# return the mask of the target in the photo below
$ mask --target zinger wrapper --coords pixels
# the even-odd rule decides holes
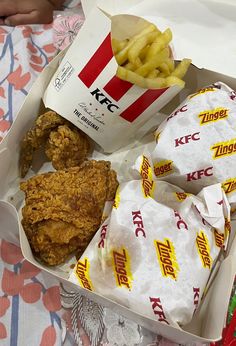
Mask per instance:
[[[156,132],[156,136],[157,144],[152,154],[155,174],[160,180],[164,180],[177,185],[189,192],[193,193],[197,193],[205,186],[216,183],[222,183],[222,186],[232,207],[236,207],[236,95],[234,91],[224,84],[220,82],[199,90],[190,96],[160,125]]]
[[[113,300],[134,311],[163,323],[177,327],[187,324],[192,318],[195,311],[199,305],[211,272],[218,258],[222,247],[226,246],[228,237],[228,231],[225,220],[229,220],[229,205],[220,184],[213,185],[205,188],[198,196],[187,194],[181,189],[166,182],[157,181],[154,175],[150,159],[146,156],[142,156],[137,159],[133,172],[135,180],[121,184],[117,191],[115,201],[111,212],[98,231],[71,274],[69,280],[79,285]]]

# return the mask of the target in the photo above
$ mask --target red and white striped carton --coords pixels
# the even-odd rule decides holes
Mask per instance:
[[[94,8],[81,29],[72,45],[69,49],[49,84],[44,96],[44,102],[47,107],[54,110],[73,123],[103,148],[107,152],[113,152],[131,141],[142,127],[182,89],[178,86],[152,90],[145,89],[122,80],[116,77],[117,63],[111,47],[111,36],[119,39],[123,39],[133,36],[147,26],[149,22],[142,18],[130,15],[119,15],[109,18],[99,8]]]

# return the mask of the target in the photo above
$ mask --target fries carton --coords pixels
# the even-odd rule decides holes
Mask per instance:
[[[86,133],[107,152],[112,152],[132,141],[140,129],[145,125],[147,131],[147,122],[181,90],[180,86],[158,89],[145,89],[117,77],[116,73],[118,65],[112,51],[111,38],[123,40],[133,36],[148,27],[150,23],[140,17],[129,15],[118,15],[110,19],[99,8],[94,8],[64,58],[48,86],[44,96],[44,102],[47,107],[54,110],[65,118],[69,120]],[[70,102],[64,102],[65,98]]]
[[[101,304],[112,309],[152,331],[178,343],[211,342],[221,339],[222,330],[225,322],[230,294],[236,271],[236,239],[232,243],[228,255],[222,262],[210,286],[204,302],[194,316],[191,322],[182,328],[177,325],[173,326],[162,323],[154,317],[147,317],[143,315],[142,311],[136,312],[130,308],[104,296],[103,292],[97,293],[67,281],[71,272],[70,263],[53,268],[46,267],[39,263],[33,256],[28,241],[20,224],[20,211],[23,201],[23,194],[18,190],[20,181],[18,168],[19,150],[20,142],[24,134],[31,126],[34,119],[38,114],[41,106],[41,101],[52,78],[57,72],[65,51],[59,56],[50,63],[42,73],[32,88],[9,133],[0,145],[0,237],[9,241],[17,243],[19,235],[21,248],[26,259],[33,264],[54,276],[64,285],[70,289],[76,291]],[[167,117],[188,94],[193,93],[198,89],[218,81],[224,82],[236,90],[236,79],[229,77],[230,73],[222,74],[215,72],[216,68],[207,66],[208,70],[191,66],[186,79],[186,86],[162,111],[163,117]],[[133,148],[127,147],[106,156],[102,151],[95,151],[93,157],[97,159],[110,160],[114,169],[118,172],[119,182],[128,182],[131,178],[127,169],[135,162],[135,159],[146,151],[152,152],[155,146],[152,135],[132,144]],[[29,175],[52,170],[52,166],[47,163],[42,164],[43,160],[38,156]],[[200,29],[206,29],[202,22],[204,15],[194,17]],[[70,97],[74,90],[71,89],[71,93],[64,98],[64,104],[70,104]],[[88,51],[91,42],[84,43],[84,49]],[[153,124],[155,128],[158,122],[155,117]],[[179,22],[172,19],[173,25]],[[63,82],[69,74],[65,73]],[[197,48],[201,47],[198,40]],[[188,32],[193,32],[190,26]],[[74,59],[79,59],[77,54]],[[158,4],[162,1],[154,2]]]

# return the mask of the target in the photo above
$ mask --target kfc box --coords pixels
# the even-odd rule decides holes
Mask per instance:
[[[148,89],[120,79],[116,75],[118,65],[113,52],[111,43],[113,38],[123,41],[130,38],[147,29],[150,23],[141,17],[129,15],[118,15],[110,18],[95,6],[66,54],[48,86],[43,98],[45,105],[73,123],[90,137],[107,152],[113,152],[123,146],[132,142],[139,131],[144,127],[157,111],[167,104],[181,90],[181,86],[177,85],[155,89]],[[94,30],[94,23],[96,23],[98,30]],[[65,98],[71,101],[65,103]]]
[[[58,267],[50,268],[41,264],[34,258],[28,241],[20,222],[20,212],[24,198],[22,193],[19,189],[20,180],[18,166],[20,142],[25,132],[29,129],[39,112],[43,98],[57,107],[50,95],[54,96],[61,84],[53,85],[56,75],[61,73],[61,66],[65,66],[62,84],[72,77],[70,63],[66,65],[65,57],[60,66],[64,53],[56,57],[44,70],[32,88],[23,105],[9,133],[0,145],[0,179],[1,183],[0,196],[0,234],[3,239],[16,243],[20,233],[20,243],[23,254],[28,261],[57,277],[59,281],[93,300],[112,309],[152,331],[178,343],[213,342],[221,339],[222,330],[225,323],[230,294],[236,271],[236,241],[233,240],[228,256],[223,260],[200,309],[189,324],[183,328],[175,327],[159,322],[155,317],[151,318],[144,317],[141,313],[137,313],[103,296],[67,281],[71,272],[70,263]],[[192,65],[186,79],[186,86],[175,99],[170,102],[160,115],[148,123],[147,129],[159,125],[159,118],[165,118],[188,94],[193,93],[198,89],[210,84],[221,81],[236,90],[236,79],[228,76],[232,74],[226,70],[230,64],[216,67],[215,60],[210,56],[205,66],[204,62],[200,67],[204,66],[210,69],[200,69]],[[143,138],[139,138],[128,147],[107,155],[98,149],[94,151],[93,158],[110,160],[113,168],[117,171],[119,182],[130,180],[127,168],[131,166],[139,155],[144,153],[146,149],[152,150],[155,144],[152,135]],[[47,163],[36,162],[30,174],[52,170],[52,166]],[[71,109],[71,88],[69,93],[63,97],[62,109]],[[230,26],[231,22],[227,18],[225,27],[221,19],[221,31],[230,35],[231,31]],[[204,15],[195,18],[199,30],[208,28],[207,24],[200,21]],[[188,24],[190,33],[191,29],[194,24],[191,20]],[[177,17],[172,19],[173,25],[179,22]],[[207,2],[210,13],[212,2]],[[232,72],[234,65],[234,60],[231,64]],[[195,49],[199,51],[198,42]],[[184,55],[188,49],[185,45]],[[138,15],[138,7],[134,15]],[[73,59],[80,59],[76,55]],[[215,70],[226,74],[214,72]],[[163,22],[165,17],[163,12]],[[192,1],[193,5],[197,3]],[[192,58],[191,54],[187,54]]]

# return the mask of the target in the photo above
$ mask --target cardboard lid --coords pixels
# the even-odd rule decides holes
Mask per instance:
[[[97,4],[101,9],[110,15],[125,13],[141,16],[157,25],[160,30],[170,27],[173,33],[173,37],[174,55],[177,60],[185,58],[191,58],[194,65],[200,68],[204,68],[230,76],[236,77],[236,32],[235,28],[236,16],[236,2],[232,0],[144,0],[101,0],[97,1],[91,0],[83,0],[82,4],[86,14],[88,14],[91,8]]]

